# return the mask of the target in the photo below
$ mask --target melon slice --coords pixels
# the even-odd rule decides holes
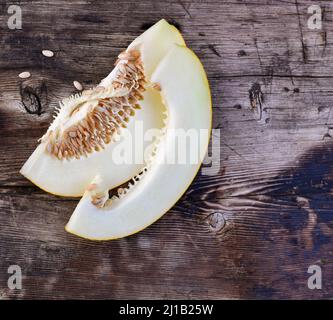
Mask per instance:
[[[158,219],[173,206],[186,190],[195,176],[208,147],[209,133],[211,129],[211,100],[209,87],[205,72],[199,60],[192,51],[184,46],[174,45],[158,65],[151,77],[152,82],[159,84],[161,99],[167,110],[167,118],[165,122],[165,127],[154,152],[154,156],[139,176],[135,177],[133,182],[117,196],[110,199],[102,176],[97,176],[91,184],[76,208],[67,225],[66,230],[81,237],[97,240],[106,240],[124,237],[142,230]],[[175,132],[179,131],[203,133],[203,137],[198,133],[197,147],[198,157],[196,162],[186,161],[172,163],[167,159],[170,154],[176,154],[175,160],[183,149],[175,149]]]
[[[137,154],[137,150],[132,150],[137,159],[131,163],[120,163],[120,159],[113,159],[118,146],[131,144],[130,137],[135,134],[135,127],[138,120],[143,126],[143,133],[152,128],[163,128],[163,116],[164,106],[157,91],[151,88],[150,78],[156,67],[172,45],[176,44],[184,45],[184,40],[176,28],[165,21],[161,20],[132,42],[126,51],[120,54],[114,70],[96,87],[62,101],[58,113],[46,134],[42,137],[39,145],[21,169],[21,174],[46,191],[54,194],[66,196],[82,196],[86,188],[96,176],[102,177],[105,185],[111,188],[118,186],[139,173],[148,164],[143,154]],[[149,146],[150,141],[142,141],[143,145],[142,150]],[[123,134],[125,127],[129,134]]]

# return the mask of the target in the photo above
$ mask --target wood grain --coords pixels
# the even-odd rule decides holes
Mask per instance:
[[[127,299],[161,298],[258,299],[304,298],[309,299],[332,298],[333,292],[333,140],[333,106],[332,4],[328,1],[320,1],[323,11],[323,30],[310,30],[307,26],[307,9],[314,1],[247,0],[205,1],[73,1],[57,0],[53,1],[19,1],[23,14],[23,29],[14,31],[7,28],[6,4],[0,4],[0,225],[0,297],[25,299],[40,298],[62,299],[66,298]],[[214,128],[220,130],[221,142],[212,149],[214,159],[220,162],[220,169],[213,175],[206,175],[201,171],[187,192],[172,210],[156,223],[139,234],[117,241],[94,243],[66,234],[64,227],[77,203],[77,199],[66,199],[46,194],[19,175],[18,171],[37,144],[37,140],[47,129],[58,100],[74,92],[72,80],[78,80],[87,87],[94,85],[110,71],[118,54],[131,40],[161,18],[166,18],[181,30],[188,45],[198,54],[206,69],[212,90],[214,110]],[[24,274],[22,291],[7,290],[7,267],[12,264],[20,265]],[[313,264],[321,265],[323,273],[323,290],[308,290],[307,285],[307,268]],[[41,56],[42,49],[54,50],[56,56],[51,59]],[[23,71],[30,71],[33,76],[25,81],[16,76]]]

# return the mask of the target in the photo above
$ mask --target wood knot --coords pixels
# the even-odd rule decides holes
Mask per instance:
[[[257,83],[254,83],[249,91],[249,97],[251,106],[253,109],[257,108],[258,105],[261,106],[263,102],[264,97],[262,92],[260,84],[256,82]]]
[[[220,233],[226,225],[226,222],[222,212],[218,211],[217,211],[210,214],[206,217],[206,221],[209,226],[210,230],[216,233]]]
[[[47,104],[47,88],[45,82],[42,82],[38,84],[34,84],[27,80],[21,83],[20,88],[21,101],[24,108],[30,114],[35,114],[39,116],[43,113],[43,106]]]
[[[256,114],[258,118],[258,120],[261,120],[262,118],[263,106],[264,101],[264,97],[263,93],[261,89],[261,85],[260,84],[256,82],[251,87],[249,91],[249,97],[251,108]]]

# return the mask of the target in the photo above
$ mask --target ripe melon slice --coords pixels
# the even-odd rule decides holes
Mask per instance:
[[[108,192],[104,188],[103,177],[97,177],[86,192],[76,208],[66,227],[66,231],[85,238],[97,240],[106,240],[124,237],[142,230],[158,219],[175,204],[188,187],[199,169],[200,165],[208,146],[209,134],[211,127],[211,100],[208,82],[203,68],[199,60],[192,51],[184,46],[174,45],[158,65],[152,75],[151,80],[160,86],[161,99],[166,106],[168,115],[164,132],[156,148],[156,154],[143,173],[132,185],[118,196],[108,200]],[[191,163],[190,161],[171,163],[166,158],[174,151],[175,130],[188,130],[200,131],[206,134],[198,146],[199,156],[197,163]]]
[[[172,44],[184,45],[184,40],[176,28],[165,21],[161,20],[132,42],[126,51],[120,54],[114,70],[95,88],[63,100],[54,121],[49,128],[46,134],[41,138],[41,142],[22,168],[20,173],[44,190],[54,194],[66,196],[82,196],[86,188],[95,176],[101,176],[105,182],[110,188],[120,185],[139,173],[147,164],[143,154],[136,154],[136,159],[143,160],[130,163],[119,163],[119,159],[114,159],[117,147],[131,143],[129,136],[134,134],[137,121],[141,121],[144,132],[152,128],[161,128],[163,124],[163,113],[164,107],[158,93],[150,85],[151,75]],[[149,145],[150,141],[143,141],[143,151]],[[129,131],[128,135],[121,134],[125,129]]]

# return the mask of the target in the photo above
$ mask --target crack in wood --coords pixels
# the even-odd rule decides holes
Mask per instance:
[[[254,38],[254,43],[256,50],[257,54],[260,67],[262,72],[264,71],[264,69],[261,58],[258,46],[257,39],[258,38]]]
[[[185,11],[189,18],[193,18],[192,17],[188,9],[182,1],[183,0],[177,0],[177,1],[179,4],[183,9]]]
[[[325,31],[324,30],[321,34],[323,42],[323,48],[322,52],[321,57],[325,57],[324,56],[326,52],[327,44],[327,32]]]
[[[298,20],[299,29],[300,33],[300,37],[302,49],[302,54],[303,62],[306,63],[307,63],[307,48],[305,44],[304,39],[303,31],[301,23],[301,16],[299,11],[299,7],[298,0],[295,0],[296,11]]]
[[[221,57],[221,55],[217,49],[216,49],[215,45],[211,44],[209,44],[208,47],[216,56]]]

